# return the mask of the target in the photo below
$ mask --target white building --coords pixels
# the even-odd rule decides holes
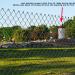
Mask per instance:
[[[62,26],[58,26],[58,39],[64,39],[65,37],[65,30],[63,26],[61,25]]]

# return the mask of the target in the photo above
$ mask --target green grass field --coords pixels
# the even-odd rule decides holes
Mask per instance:
[[[75,75],[75,48],[27,48],[25,49],[0,49],[0,75]]]

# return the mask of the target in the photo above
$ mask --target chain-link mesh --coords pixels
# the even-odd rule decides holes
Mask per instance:
[[[56,26],[60,25],[60,16],[48,14],[44,14],[40,13],[41,14],[36,13],[34,14],[33,12],[29,13],[30,12],[26,12],[22,11],[24,12],[20,11],[10,10],[11,9],[4,10],[3,7],[0,11],[0,26],[8,26],[6,27],[10,26],[19,25],[26,28],[31,26],[34,25],[39,25],[44,24],[48,26],[54,25],[58,25]],[[69,17],[64,17],[63,22],[69,19]]]
[[[31,11],[31,13],[18,10],[18,11],[8,9],[6,10],[2,8],[1,10],[0,8],[0,31],[1,29],[0,34],[1,38],[0,40],[2,44],[4,41],[7,42],[11,42],[13,40],[19,43],[20,42],[25,42],[38,41],[36,42],[40,41],[40,42],[49,40],[53,38],[54,39],[58,39],[58,26],[59,26],[61,25],[60,20],[60,16],[55,15],[45,14],[39,13],[41,14],[36,13],[32,13]],[[67,28],[64,29],[66,29],[65,31],[65,35],[66,37],[64,38],[71,38],[73,37],[74,39],[74,32],[71,32],[72,29],[70,27],[70,25],[69,25],[66,27],[66,25],[63,24],[66,24],[67,21],[69,22],[71,22],[67,20],[73,20],[72,19],[72,16],[71,18],[67,17],[64,17],[63,15],[63,20],[62,25],[64,26]],[[51,45],[51,44],[47,46],[46,45],[48,44],[45,44],[45,45],[47,48],[49,46],[50,47]],[[30,44],[31,46],[28,47],[31,47],[32,45],[34,43]],[[40,47],[43,47],[44,45],[42,46]],[[71,41],[73,41],[72,39]],[[41,43],[39,44],[41,45]]]
[[[10,36],[10,31],[12,33],[14,32],[10,29],[13,29],[13,26],[15,29],[15,26],[21,26],[22,30],[25,29],[26,30],[30,28],[31,30],[31,31],[27,31],[31,34],[29,35],[24,36],[26,37],[23,36],[23,32],[22,34],[20,30],[20,32],[24,38],[21,39],[25,39],[23,40],[16,41],[19,42],[25,41],[25,42],[29,41],[33,41],[41,39],[42,40],[46,40],[44,39],[48,40],[50,36],[51,37],[55,37],[55,40],[58,35],[55,35],[51,36],[53,35],[49,35],[51,28],[50,30],[51,27],[49,26],[60,26],[60,16],[52,15],[48,14],[44,14],[40,13],[41,14],[35,13],[36,14],[33,13],[18,11],[8,9],[6,10],[2,8],[0,11],[0,26],[2,30],[3,34],[3,36],[2,34],[3,38],[7,40],[8,42],[10,38],[15,38],[17,37],[13,36],[17,34],[12,34],[12,36]],[[69,21],[69,17],[63,17],[63,25],[68,19]],[[54,32],[52,33],[55,34],[56,33],[57,34],[57,31],[56,29],[53,29]],[[23,31],[24,32],[25,32],[26,35],[27,33],[28,32]],[[8,27],[11,27],[9,30]],[[13,31],[17,32],[16,31],[17,29]],[[47,37],[45,36],[47,33]],[[33,28],[34,25],[35,28]],[[5,28],[6,29],[3,28],[4,26]],[[17,33],[19,32],[18,30]],[[46,28],[44,29],[42,28]],[[29,32],[33,32],[31,33]],[[46,29],[47,28],[47,31]],[[35,35],[36,34],[38,35]]]
[[[65,25],[66,32],[66,39],[61,39],[59,40],[57,36],[58,36],[57,33],[58,29],[57,31],[58,26],[60,26],[60,16],[47,14],[42,14],[25,12],[17,11],[8,9],[6,10],[2,8],[1,10],[0,8],[0,44],[1,42],[0,48],[1,46],[0,53],[0,75],[75,75],[75,48],[53,48],[56,47],[74,47],[75,45],[75,41],[74,39],[70,39],[74,37],[74,33],[73,32],[69,32],[71,29],[70,24],[72,25],[73,22],[71,21],[74,19],[67,17],[63,17],[63,24],[68,25],[68,29]],[[10,39],[14,39],[14,37],[17,43],[16,43]],[[16,47],[21,49],[15,49]],[[3,48],[7,48],[8,49],[3,49]],[[52,36],[53,38],[53,39],[51,38]],[[12,41],[14,42],[12,43],[9,42],[13,42]],[[41,47],[43,48],[38,48]],[[9,43],[7,43],[8,41]],[[20,26],[22,27],[19,27]]]

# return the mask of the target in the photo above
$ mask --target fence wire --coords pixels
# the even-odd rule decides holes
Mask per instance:
[[[6,10],[2,8],[0,11],[0,24],[1,28],[3,25],[3,27],[8,26],[6,27],[10,26],[19,25],[23,27],[28,27],[32,25],[39,25],[44,24],[49,26],[52,25],[58,25],[56,26],[60,25],[60,18],[59,20],[60,16],[59,15],[57,16],[58,15],[45,14],[39,13],[41,14],[30,12],[32,13],[28,12],[23,12],[25,11],[21,12],[23,11],[17,11],[8,9]],[[64,17],[63,22],[69,19],[69,17]]]
[[[48,14],[42,14],[25,12],[12,10],[8,9],[6,11],[3,7],[1,10],[0,8],[0,45],[0,75],[75,75],[75,48],[71,48],[74,47],[75,47],[75,39],[69,39],[71,38],[61,40],[57,39],[57,26],[60,26],[60,16]],[[68,26],[69,29],[66,29],[66,37],[74,37],[74,33],[70,32],[68,32],[72,29]],[[66,21],[70,20],[68,24],[66,25],[71,24],[72,18],[66,17],[63,16],[63,25]],[[50,31],[51,30],[53,30],[53,34],[51,36]],[[15,43],[15,41],[10,39],[14,39],[15,38],[17,43]],[[72,47],[70,48],[61,48],[62,47]],[[50,37],[52,37],[55,39],[50,39]],[[13,42],[13,43],[10,42],[14,41]],[[3,49],[6,48],[8,49]],[[55,26],[55,30],[54,28]],[[58,48],[59,46],[60,48]],[[19,27],[20,26],[22,27]],[[18,49],[19,48],[21,49]]]
[[[60,18],[59,14],[57,17],[57,15],[45,14],[39,13],[41,14],[30,12],[32,13],[23,11],[18,10],[18,11],[7,9],[6,11],[3,7],[1,10],[0,8],[0,32],[1,36],[0,34],[1,40],[0,38],[1,43],[6,42],[8,42],[15,41],[19,43],[20,42],[25,42],[34,41],[39,42],[39,41],[41,42],[49,40],[52,38],[54,39],[58,39],[58,25],[59,27],[61,23],[60,22]],[[71,32],[72,29],[71,29],[69,25],[68,26],[65,31],[66,38],[74,38],[74,32]],[[67,21],[69,20],[73,20],[73,18],[68,17],[64,16],[66,17],[63,16],[63,20],[62,25]],[[28,45],[27,42],[25,46],[26,46]],[[29,44],[32,45],[33,45],[33,43]],[[46,44],[45,44],[46,46],[49,42]],[[57,44],[53,45],[56,46],[56,45]],[[42,46],[41,47],[45,46],[44,45]],[[50,44],[49,48],[51,46]],[[73,41],[72,39],[71,41]],[[41,45],[41,43],[39,44]],[[28,46],[30,47],[32,46]],[[48,47],[47,45],[46,47]],[[69,23],[70,25],[70,22]],[[62,41],[61,42],[62,44]]]

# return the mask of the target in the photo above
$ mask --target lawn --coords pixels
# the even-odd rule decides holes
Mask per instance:
[[[0,75],[75,75],[75,48],[24,48],[22,49],[0,49]]]

